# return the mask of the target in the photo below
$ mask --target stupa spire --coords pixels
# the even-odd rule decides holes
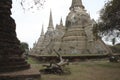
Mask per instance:
[[[79,7],[84,9],[84,7],[82,3],[82,0],[72,0],[72,4],[71,5],[70,10],[75,7]]]
[[[48,27],[48,31],[53,31],[54,29],[52,16],[52,11],[50,10],[49,23]]]
[[[61,17],[60,24],[61,25],[63,25],[63,22]]]
[[[42,24],[41,36],[44,36],[44,29]]]

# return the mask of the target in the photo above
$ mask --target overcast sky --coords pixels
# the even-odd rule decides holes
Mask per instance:
[[[41,32],[42,24],[44,25],[44,32],[46,32],[48,25],[50,10],[51,8],[52,12],[54,26],[54,28],[57,23],[58,25],[62,16],[63,22],[65,25],[65,20],[67,15],[69,12],[69,8],[71,5],[72,0],[46,0],[45,4],[44,4],[43,8],[39,9],[41,10],[36,10],[24,11],[20,5],[19,1],[15,0],[13,0],[12,17],[15,19],[16,23],[16,30],[18,39],[22,42],[26,42],[28,43],[30,47],[32,47],[34,42],[37,41],[40,36]],[[84,6],[88,13],[90,13],[91,18],[92,18],[96,20],[99,18],[99,12],[102,7],[103,9],[104,3],[105,5],[105,0],[82,0]]]

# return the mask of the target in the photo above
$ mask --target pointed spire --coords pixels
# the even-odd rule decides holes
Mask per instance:
[[[41,36],[44,36],[44,29],[42,24]]]
[[[63,22],[61,17],[60,24],[61,25],[63,25]]]
[[[50,10],[49,23],[48,27],[48,31],[53,31],[54,30],[53,23],[52,15],[52,11]]]
[[[79,7],[83,9],[84,9],[84,7],[81,0],[72,0],[72,4],[71,5],[70,10],[75,7]]]

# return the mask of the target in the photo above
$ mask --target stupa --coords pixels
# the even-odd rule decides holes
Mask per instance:
[[[23,53],[22,49],[20,47],[20,42],[16,36],[16,27],[15,20],[10,16],[11,14],[11,10],[10,10],[12,7],[12,0],[1,0],[0,3],[0,80],[26,80],[30,78],[40,78],[40,72],[36,70],[32,68],[34,67],[30,67],[30,63],[29,65],[25,59],[24,59],[22,55]],[[34,73],[31,73],[32,72]]]
[[[70,9],[70,11],[67,16],[66,18],[65,27],[63,24],[61,19],[59,26],[57,23],[55,30],[53,24],[52,15],[50,11],[50,13],[49,24],[47,32],[45,33],[43,41],[44,45],[38,45],[44,47],[44,49],[38,49],[42,51],[42,55],[45,54],[50,54],[54,53],[54,50],[62,54],[106,54],[111,53],[111,51],[109,47],[103,42],[101,38],[96,38],[96,37],[93,32],[93,28],[96,22],[92,19],[85,9],[84,5],[83,5],[81,0],[72,0],[72,3],[69,9]],[[33,50],[37,49],[34,46]],[[37,52],[38,55],[41,52]],[[38,42],[36,44],[40,43],[39,42],[39,39]]]
[[[66,31],[63,37],[62,43],[61,44],[61,48],[60,48],[62,51],[62,53],[71,53],[73,54],[78,53],[76,54],[80,53],[78,54],[93,53],[109,53],[110,51],[110,50],[104,43],[100,38],[96,40],[96,39],[93,33],[93,26],[95,22],[93,22],[95,21],[91,19],[89,14],[86,11],[84,6],[83,5],[81,0],[72,0],[72,4],[70,8],[70,11],[66,19]]]

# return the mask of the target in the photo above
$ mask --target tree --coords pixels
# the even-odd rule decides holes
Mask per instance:
[[[106,4],[105,2],[104,8],[100,11],[100,18],[98,22],[98,26],[101,33],[103,33],[103,35],[113,35],[115,37],[120,37],[120,0],[108,0]]]
[[[117,38],[113,38],[112,40],[112,44],[115,45],[116,39]]]
[[[29,9],[27,10],[35,8],[38,9],[42,7],[45,1],[46,0],[17,0],[21,2],[20,3],[23,9],[24,10]]]
[[[118,53],[119,55],[120,51],[120,43],[117,44],[112,46],[109,46],[113,52],[114,53]]]
[[[29,50],[29,46],[28,43],[24,42],[21,42],[20,47],[22,50],[22,51],[26,52],[24,51]]]

